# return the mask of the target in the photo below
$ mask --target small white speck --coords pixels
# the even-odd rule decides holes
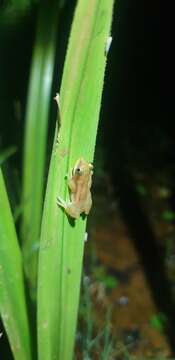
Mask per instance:
[[[60,96],[58,92],[54,98],[54,101],[55,99],[59,108],[60,106]]]
[[[105,47],[105,55],[107,56],[109,52],[111,46],[112,40],[112,36],[109,36],[107,39]]]
[[[128,297],[126,296],[121,296],[118,300],[118,304],[123,306],[128,305],[129,301]]]
[[[48,327],[48,321],[44,321],[42,325],[43,329],[47,329]]]
[[[3,333],[1,331],[0,334],[0,339],[2,337]]]
[[[85,232],[84,237],[84,242],[87,242],[88,238],[88,234],[89,233]]]

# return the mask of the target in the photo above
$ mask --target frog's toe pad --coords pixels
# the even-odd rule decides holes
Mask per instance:
[[[66,206],[66,202],[64,200],[59,197],[57,197],[57,205],[62,207],[65,208]]]

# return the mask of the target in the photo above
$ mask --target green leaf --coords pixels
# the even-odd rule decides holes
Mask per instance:
[[[24,288],[23,269],[21,253],[19,247],[12,216],[1,171],[0,172],[0,312],[4,326],[6,330],[14,357],[15,360],[30,360],[31,358],[30,340],[28,323],[26,305]]]
[[[111,289],[116,288],[118,286],[119,282],[114,276],[106,275],[102,280],[103,283],[106,288]]]
[[[36,288],[37,263],[39,239],[43,201],[45,161],[46,155],[46,145],[50,103],[51,91],[53,76],[54,61],[56,46],[56,37],[57,23],[59,11],[59,1],[53,1],[51,7],[49,2],[45,1],[41,5],[39,15],[36,40],[34,49],[28,96],[25,133],[23,169],[23,193],[22,198],[23,210],[21,234],[22,238],[25,270],[30,284],[31,295],[35,298]]]
[[[145,186],[143,184],[139,183],[136,185],[136,189],[139,194],[143,196],[146,196],[147,194],[147,190]]]
[[[169,210],[165,210],[161,215],[162,219],[166,221],[170,222],[175,220],[175,213],[174,212]]]
[[[152,316],[149,322],[150,322],[150,325],[157,330],[162,333],[162,332],[166,330],[165,329],[167,324],[167,318],[165,314],[161,313],[160,313],[156,315],[154,315]]]
[[[0,166],[5,162],[6,162],[8,158],[12,156],[17,150],[18,149],[14,146],[12,146],[8,148],[1,151],[0,154]]]
[[[108,275],[107,270],[104,266],[96,266],[93,270],[93,276],[95,279],[96,280],[103,283],[103,284],[106,288],[111,289],[115,288],[118,284],[119,283],[118,279],[114,276],[110,275]]]
[[[106,277],[106,271],[107,273],[106,267],[102,265],[98,266],[95,266],[93,269],[93,276],[96,280],[101,281],[102,281],[102,277],[103,279],[105,275]]]
[[[98,123],[106,60],[105,49],[107,39],[109,35],[112,15],[113,0],[91,0],[87,1],[79,0],[77,6],[72,27],[61,87],[60,102],[61,127],[57,143],[55,138],[49,173],[42,225],[39,258],[38,291],[38,338],[39,360],[72,360],[79,299],[80,283],[82,266],[86,220],[81,217],[74,222],[69,219],[62,209],[57,206],[56,201],[57,195],[64,199],[68,198],[68,189],[65,177],[77,160],[81,157],[90,162],[93,160]]]
[[[8,28],[12,25],[16,23],[21,20],[25,16],[27,12],[31,10],[32,1],[30,0],[10,0],[12,1],[7,1],[6,3],[2,5],[0,3],[0,26]]]
[[[32,0],[11,0],[10,5],[19,10],[23,10],[24,9],[30,5],[32,4]]]

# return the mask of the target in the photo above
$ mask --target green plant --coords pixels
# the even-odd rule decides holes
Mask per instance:
[[[160,314],[156,314],[151,317],[149,321],[150,325],[155,329],[160,332],[164,332],[166,328],[167,324],[167,320],[168,322],[166,315],[163,313],[158,313]]]
[[[103,284],[107,290],[110,290],[117,287],[119,282],[116,277],[117,276],[113,276],[107,273],[107,269],[103,266],[95,266],[92,272],[93,272],[93,276],[96,281],[100,282],[104,283]]]
[[[107,309],[105,316],[105,321],[103,329],[97,330],[96,322],[95,321],[93,311],[93,301],[91,297],[90,288],[90,278],[87,276],[83,276],[83,283],[80,301],[79,322],[79,330],[77,334],[77,342],[78,348],[81,352],[83,359],[92,359],[98,354],[99,359],[103,360],[110,359],[114,353],[115,347],[115,343],[114,338],[111,332],[110,319],[111,321],[111,308]]]
[[[78,158],[82,157],[88,161],[93,161],[94,151],[97,132],[106,57],[105,47],[110,31],[113,4],[113,0],[79,0],[77,6],[71,32],[60,91],[60,111],[61,127],[56,129],[44,203],[44,210],[42,210],[44,194],[44,174],[46,143],[46,138],[49,116],[49,108],[56,42],[56,31],[58,16],[63,2],[41,2],[40,7],[36,41],[33,58],[28,97],[24,149],[22,202],[19,207],[22,214],[21,232],[22,248],[19,244],[2,174],[0,176],[0,235],[1,239],[0,252],[0,312],[15,360],[31,359],[46,360],[72,359],[76,326],[85,235],[86,219],[82,217],[73,222],[67,216],[62,209],[57,206],[56,199],[59,195],[65,200],[68,196],[68,189],[65,177]],[[33,307],[37,309],[37,321],[38,349],[35,348],[35,331],[32,320],[33,315],[32,311]],[[26,281],[30,296],[24,290]],[[6,154],[1,158],[5,159],[10,154]],[[21,2],[16,2],[16,10]],[[24,3],[27,9],[29,2]],[[23,272],[23,263],[25,270],[25,276]],[[36,287],[38,288],[36,300]]]
[[[170,223],[175,220],[175,213],[171,210],[164,210],[162,214],[161,213],[161,218],[166,222]]]
[[[9,338],[10,343],[15,359],[21,359],[31,360],[31,339],[29,331],[29,324],[25,299],[24,282],[23,274],[22,257],[18,242],[14,224],[3,179],[2,173],[0,171],[0,198],[1,203],[0,210],[1,208],[0,217],[0,294],[0,312],[3,323]]]
[[[105,53],[105,44],[109,33],[112,10],[112,1],[92,1],[88,2],[80,1],[75,14],[64,70],[60,95],[60,103],[61,125],[57,141],[56,135],[51,159],[42,224],[39,259],[38,286],[38,336],[39,358],[48,359],[51,355],[56,358],[69,359],[73,347],[78,305],[85,232],[86,220],[80,217],[73,225],[61,210],[57,208],[56,199],[58,195],[64,199],[68,197],[68,190],[65,176],[78,158],[82,157],[88,161],[92,161],[94,152],[104,74],[106,60]],[[43,318],[47,325],[47,330],[43,324]],[[60,338],[56,337],[59,332]],[[59,268],[60,272],[55,271]]]
[[[49,2],[45,2],[43,6],[40,7],[36,35],[36,39],[33,54],[30,79],[29,80],[29,85],[25,124],[24,154],[23,159],[23,178],[22,201],[23,209],[22,213],[21,234],[25,269],[29,283],[31,296],[36,299],[36,291],[38,252],[43,202],[45,166],[47,133],[49,120],[49,115],[51,91],[53,76],[54,60],[56,48],[56,40],[59,9],[59,1],[53,1],[51,8]]]

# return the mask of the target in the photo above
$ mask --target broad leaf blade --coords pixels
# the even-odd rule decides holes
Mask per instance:
[[[56,201],[57,195],[64,199],[68,198],[68,190],[65,176],[78,158],[82,157],[88,161],[93,161],[100,106],[106,60],[105,51],[106,40],[109,34],[112,15],[113,0],[91,0],[87,1],[81,0],[78,3],[73,23],[64,70],[60,96],[60,105],[61,127],[58,138],[58,142],[54,143],[53,151],[49,173],[43,217],[39,261],[38,311],[38,334],[39,360],[70,360],[72,356],[75,335],[83,254],[86,219],[80,218],[73,223],[57,205]]]
[[[10,344],[15,360],[30,360],[31,358],[30,339],[26,305],[24,288],[23,269],[22,259],[20,249],[19,247],[14,224],[11,212],[1,171],[0,172],[0,312],[9,340]]]

